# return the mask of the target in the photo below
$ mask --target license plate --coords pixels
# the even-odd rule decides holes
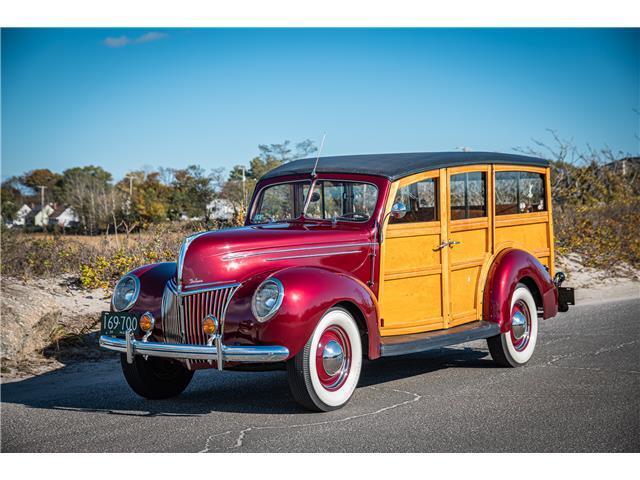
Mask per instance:
[[[127,331],[131,330],[135,333],[138,333],[139,329],[139,322],[140,314],[125,312],[102,312],[101,323],[101,334],[113,336],[121,335],[125,335]]]

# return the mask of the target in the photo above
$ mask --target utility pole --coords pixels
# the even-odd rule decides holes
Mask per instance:
[[[44,209],[45,203],[45,196],[44,192],[47,187],[41,185],[37,187],[40,189],[41,195],[41,210],[40,212],[43,232],[46,228],[46,226],[48,222],[48,215],[45,211]]]
[[[41,185],[37,187],[40,189],[41,193],[41,208],[44,209],[44,201],[45,195],[44,197],[44,192],[47,187]]]
[[[246,196],[246,175],[245,168],[243,165],[242,170],[242,182],[243,202],[243,209],[246,209],[246,201],[247,203]]]
[[[125,212],[127,216],[129,216],[132,203],[133,189],[133,182],[134,178],[132,175],[128,175],[124,177],[129,180],[129,194],[128,198],[125,203],[126,212]]]

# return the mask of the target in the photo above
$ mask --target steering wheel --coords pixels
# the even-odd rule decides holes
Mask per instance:
[[[338,218],[350,218],[362,220],[365,220],[369,218],[368,216],[357,212],[349,212],[339,216]]]

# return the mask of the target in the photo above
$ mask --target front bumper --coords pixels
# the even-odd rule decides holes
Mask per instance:
[[[266,363],[284,361],[289,357],[289,350],[283,346],[243,346],[233,345],[227,346],[218,340],[212,345],[174,344],[136,340],[130,332],[125,339],[103,335],[99,339],[99,345],[105,349],[126,354],[128,363],[132,363],[135,355],[170,358],[184,360],[201,360],[216,361],[218,369],[222,370],[225,362],[250,363]]]

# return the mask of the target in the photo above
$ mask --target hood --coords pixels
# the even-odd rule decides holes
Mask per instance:
[[[202,233],[187,238],[182,247],[178,261],[178,283],[184,289],[196,288],[213,283],[222,284],[240,282],[249,277],[282,266],[284,261],[291,262],[292,251],[302,254],[306,251],[327,252],[350,245],[365,245],[371,241],[371,232],[362,225],[347,226],[343,225],[288,223],[269,224],[240,227]],[[295,263],[300,264],[301,259]]]

